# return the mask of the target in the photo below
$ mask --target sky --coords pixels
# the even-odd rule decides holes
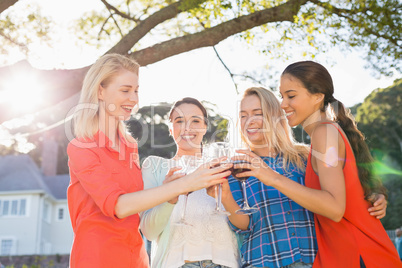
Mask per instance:
[[[189,96],[216,104],[220,113],[225,116],[232,118],[237,114],[237,102],[239,98],[236,92],[235,87],[228,73],[216,56],[212,48],[203,48],[175,56],[141,68],[140,73],[140,106],[166,101],[173,102],[181,98]],[[13,8],[26,3],[36,3],[41,6],[43,15],[50,16],[57,24],[58,42],[52,50],[39,45],[35,48],[38,57],[29,61],[34,67],[48,69],[56,68],[71,69],[89,65],[104,53],[100,49],[77,46],[74,42],[73,34],[66,29],[68,25],[85,11],[95,8],[102,8],[103,4],[98,0],[39,0],[20,0]],[[336,61],[336,65],[326,65],[333,78],[335,86],[335,97],[341,101],[347,106],[351,106],[362,101],[372,90],[390,86],[396,77],[378,79],[373,76],[371,70],[364,68],[365,63],[357,52],[346,54],[335,49],[324,55],[318,55],[316,60],[323,63],[328,60]],[[246,48],[232,38],[218,44],[216,48],[228,67],[235,73],[261,68],[267,64],[267,59]],[[269,63],[277,69],[278,75],[289,64],[302,58],[290,57],[289,61],[285,62],[278,60]],[[249,87],[257,85],[250,82],[239,82],[239,90],[242,91]],[[265,86],[277,86],[278,77]]]

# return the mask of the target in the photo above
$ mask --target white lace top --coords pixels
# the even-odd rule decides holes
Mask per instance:
[[[204,189],[189,194],[185,216],[185,221],[192,225],[190,226],[173,224],[180,220],[183,209],[185,197],[181,195],[176,205],[165,203],[142,213],[140,227],[143,233],[149,240],[153,241],[151,257],[151,265],[153,268],[160,267],[165,267],[169,268],[182,266],[186,261],[192,261],[211,260],[213,263],[235,268],[240,267],[240,262],[236,236],[232,231],[227,223],[228,219],[225,215],[214,214],[215,204],[215,199],[206,194],[206,190]],[[175,166],[175,161],[164,159],[159,157],[151,156],[144,161],[142,170],[145,189],[161,185],[169,168]]]

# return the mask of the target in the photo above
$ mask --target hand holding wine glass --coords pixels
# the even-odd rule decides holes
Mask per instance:
[[[237,155],[231,158],[233,163],[233,161],[245,161],[250,164],[239,164],[235,166],[249,169],[249,171],[244,171],[236,177],[248,177],[252,176],[257,178],[263,183],[269,186],[272,186],[272,179],[278,175],[278,173],[270,168],[259,156],[249,150],[241,149],[237,151]]]
[[[241,215],[245,214],[249,215],[257,212],[259,208],[255,207],[249,207],[248,200],[246,188],[246,180],[251,176],[253,176],[251,172],[252,168],[251,162],[253,163],[252,159],[248,153],[252,153],[248,150],[235,150],[235,151],[231,160],[234,166],[231,168],[232,176],[236,179],[241,182],[242,186],[243,194],[243,198],[244,200],[242,208],[237,210],[235,214],[241,214]]]
[[[217,142],[210,144],[208,148],[208,154],[210,158],[229,157],[230,157],[231,148],[229,143],[227,142]],[[221,214],[230,215],[230,213],[221,209],[222,205],[221,203],[222,195],[222,185],[220,184],[215,187],[216,194],[215,192],[216,200],[216,204],[215,213]],[[230,162],[228,158],[226,162]]]
[[[188,191],[184,196],[184,203],[180,221],[174,224],[179,225],[192,225],[187,223],[185,219],[185,215],[187,204],[188,199],[188,195],[194,191],[199,189],[208,187],[217,183],[221,183],[222,179],[230,175],[230,171],[227,170],[231,167],[231,163],[223,164],[224,158],[216,159],[208,163],[204,164],[202,159],[197,159],[191,156],[186,156],[181,158],[179,162],[186,174],[185,178],[188,182],[188,186],[195,184],[199,185],[200,181],[205,181],[205,187],[197,187],[196,189]]]
[[[223,205],[224,203],[223,201],[227,199],[229,195],[233,195],[232,194],[230,190],[229,182],[228,181],[221,183],[222,190],[221,195],[221,200]],[[215,198],[216,201],[218,196],[217,197],[218,191],[216,190],[217,188],[215,184],[214,186],[208,187],[207,190],[207,194],[212,197]]]
[[[182,180],[186,181],[186,191],[195,191],[203,188],[207,188],[211,186],[220,184],[227,181],[227,178],[231,173],[229,169],[233,166],[230,162],[227,162],[227,157],[222,157],[220,158],[214,159],[203,164],[191,173],[183,177]]]

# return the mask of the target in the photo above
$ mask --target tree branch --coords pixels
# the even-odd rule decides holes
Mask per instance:
[[[288,21],[293,22],[293,18],[297,15],[301,5],[305,4],[309,0],[291,0],[283,4],[272,8],[263,10],[222,23],[216,26],[197,33],[175,38],[135,52],[131,53],[130,56],[137,60],[139,64],[143,66],[154,63],[175,55],[202,47],[213,46],[217,44],[228,37],[246,30],[271,22]],[[121,53],[127,54],[128,50]],[[113,52],[113,49],[107,53]]]
[[[0,3],[0,13],[1,13],[5,10],[9,8],[9,7],[13,5],[17,2],[19,1],[17,0],[1,0]]]
[[[23,51],[26,53],[28,50],[27,45],[19,42],[13,39],[9,36],[3,32],[4,31],[0,29],[0,36],[1,36],[5,39],[17,46]]]
[[[125,13],[118,10],[117,8],[110,4],[105,0],[101,0],[101,1],[106,7],[109,11],[111,14],[112,9],[114,13],[122,17],[123,18],[133,21],[138,22],[140,21],[136,19]]]
[[[233,76],[236,76],[241,77],[245,79],[249,79],[249,80],[253,81],[253,82],[258,84],[264,86],[263,80],[258,80],[255,78],[249,75],[245,74],[233,74]]]
[[[161,23],[167,20],[171,19],[175,17],[180,13],[189,10],[187,9],[180,9],[182,4],[183,0],[181,0],[161,9],[142,21],[123,38],[112,48],[105,54],[112,53],[127,54],[134,45],[152,29]],[[200,4],[207,0],[197,0],[197,3]]]
[[[224,67],[228,72],[231,78],[233,83],[235,85],[235,89],[238,96],[239,93],[237,84],[234,79],[234,75],[224,62],[220,56],[218,52],[215,47],[216,46],[212,46],[213,49],[218,58]]]
[[[111,16],[111,17],[115,24],[117,28],[118,29],[121,36],[122,38],[124,35],[118,23],[114,17],[112,13]]]
[[[101,37],[101,33],[104,31],[106,32],[104,29],[105,26],[109,19],[112,15],[109,15],[108,19],[107,17],[106,19],[103,23],[100,30],[98,34],[98,36],[97,40],[99,41]]]

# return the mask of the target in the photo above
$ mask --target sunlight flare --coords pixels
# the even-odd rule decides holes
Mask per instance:
[[[0,104],[6,106],[10,109],[24,111],[22,112],[32,111],[42,103],[44,96],[43,97],[44,88],[43,86],[34,74],[29,73],[24,75],[23,74],[15,75],[3,80],[0,84]]]

